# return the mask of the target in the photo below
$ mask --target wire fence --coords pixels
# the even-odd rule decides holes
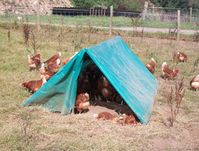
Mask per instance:
[[[180,17],[180,21],[183,23],[188,23],[199,24],[199,10],[190,8],[190,9],[174,9],[170,8],[154,7],[150,7],[148,8],[147,9],[146,19],[149,20],[154,20],[164,22],[177,22],[177,11],[180,10],[181,14]]]
[[[12,11],[12,13],[8,12],[5,14],[0,16],[0,22],[8,22],[16,20],[27,20],[32,23],[37,22],[37,15],[39,15],[40,21],[41,24],[46,24],[50,22],[53,24],[60,24],[60,20],[62,20],[60,16],[63,16],[64,24],[67,25],[76,25],[76,24],[84,26],[90,24],[88,25],[94,26],[109,27],[110,17],[110,8],[93,8],[89,9],[77,8],[68,8],[58,7],[53,9],[48,15],[40,15],[40,10],[36,11],[30,15],[25,14],[21,13],[23,11]],[[137,26],[142,27],[165,28],[175,28],[177,21],[177,9],[166,8],[156,7],[150,7],[141,12],[133,11],[121,11],[113,10],[113,16],[112,23],[113,27],[128,27]],[[189,10],[181,10],[180,20],[182,29],[193,29],[198,30],[199,20],[199,10],[193,9]]]
[[[35,11],[35,13],[31,15],[27,15],[22,13],[11,12],[13,13],[8,12],[4,15],[0,15],[0,23],[22,23],[22,24],[26,23],[35,24],[39,27],[41,25],[67,26],[74,27],[74,26],[89,27],[93,27],[97,28],[110,30],[110,28],[131,31],[147,32],[146,28],[155,28],[154,32],[161,32],[170,34],[172,31],[176,31],[177,27],[178,16],[177,13],[177,9],[166,8],[156,7],[149,7],[141,12],[131,11],[121,11],[113,10],[113,17],[110,17],[110,8],[95,8],[87,9],[65,8],[57,8],[47,15],[40,15],[39,11]],[[199,11],[194,9],[188,10],[181,10],[180,19],[181,24],[180,25],[180,29],[189,29],[197,31],[199,30]],[[160,28],[169,30],[160,31],[159,27]]]

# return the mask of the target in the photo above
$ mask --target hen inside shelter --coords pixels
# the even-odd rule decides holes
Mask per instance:
[[[111,120],[109,115],[113,115],[114,117],[118,116],[120,120],[122,120],[124,115],[125,116],[129,116],[135,120],[136,121],[132,121],[135,122],[139,121],[135,114],[133,112],[125,102],[120,95],[115,89],[113,86],[104,75],[101,71],[87,54],[85,54],[83,58],[84,62],[83,66],[82,66],[78,79],[76,104],[74,109],[74,113],[81,113],[90,112],[94,114],[98,114],[98,118],[101,118],[105,120]],[[78,95],[80,98],[82,94],[87,94],[90,98],[86,100],[90,102],[88,103],[87,101],[87,107],[82,107],[83,109],[82,110],[78,110],[77,104],[78,100]]]

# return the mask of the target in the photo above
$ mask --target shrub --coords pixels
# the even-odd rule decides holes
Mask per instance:
[[[171,87],[167,100],[170,110],[170,116],[169,120],[171,128],[173,126],[174,122],[176,119],[178,112],[179,114],[179,109],[183,98],[185,93],[184,84],[184,78],[180,79],[182,80],[176,82],[175,87],[176,88]]]

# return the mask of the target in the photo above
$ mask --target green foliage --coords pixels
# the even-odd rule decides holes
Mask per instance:
[[[72,2],[75,7],[86,8],[90,8],[92,7],[97,3],[93,0],[85,0],[87,1],[83,0],[73,0]]]
[[[104,6],[108,7],[114,4],[113,3],[114,0],[96,0],[96,4],[99,6]]]
[[[199,9],[199,0],[193,0],[195,1],[191,1],[190,4],[194,9]]]
[[[72,1],[75,7],[85,8],[89,8],[94,7],[103,6],[108,7],[112,5],[114,6],[114,9],[125,10],[141,10],[141,9],[143,6],[142,2],[141,2],[138,0],[85,0],[87,1],[83,0],[74,0]]]
[[[113,0],[113,4],[114,8],[115,8],[119,10],[141,10],[143,7],[143,3],[141,1],[137,0],[122,0],[124,1],[118,0]]]
[[[199,0],[152,0],[152,2],[156,5],[161,7],[176,8],[186,9],[190,7],[197,8],[199,8]]]

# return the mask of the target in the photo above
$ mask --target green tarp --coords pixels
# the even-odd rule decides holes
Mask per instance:
[[[98,45],[80,50],[66,65],[61,68],[57,74],[56,74],[35,93],[23,102],[21,105],[24,106],[35,104],[40,104],[52,112],[57,111],[63,114],[67,114],[71,112],[74,107],[76,96],[78,77],[82,69],[88,64],[88,60],[83,59],[85,55],[89,55],[90,61],[94,62],[108,80],[136,115],[141,122],[145,124],[148,123],[152,110],[154,99],[156,93],[157,87],[157,82],[153,75],[147,70],[145,66],[127,45],[119,36],[101,43]]]

